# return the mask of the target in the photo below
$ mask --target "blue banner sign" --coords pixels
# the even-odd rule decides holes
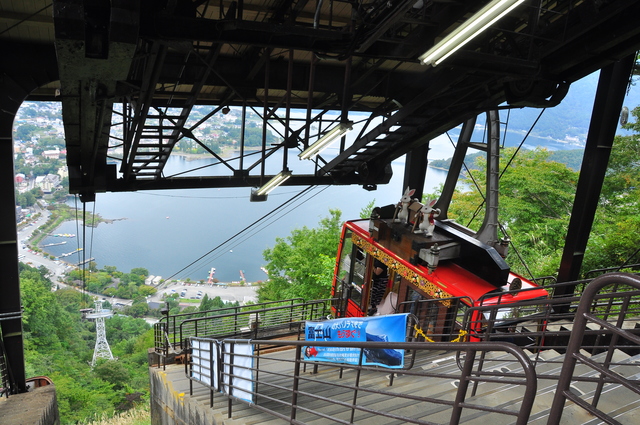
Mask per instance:
[[[406,342],[407,314],[396,314],[381,316],[342,318],[319,322],[311,321],[306,321],[306,341],[314,341],[361,342],[369,341],[374,342]],[[304,347],[304,356],[305,360],[353,364],[359,364],[361,353],[359,348],[343,347],[332,347],[308,345]],[[380,366],[390,368],[402,368],[404,364],[404,350],[400,350],[381,348],[364,348],[362,352],[362,364]]]

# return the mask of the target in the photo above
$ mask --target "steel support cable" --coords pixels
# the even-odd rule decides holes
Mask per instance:
[[[97,225],[96,220],[95,209],[96,211],[96,203],[94,200],[93,204],[92,221],[90,240],[89,257],[90,260],[92,257],[92,251],[94,236],[94,231]]]
[[[259,223],[264,219],[268,217],[286,206],[315,187],[316,186],[309,186],[299,193],[293,197],[278,206],[253,222],[248,225],[244,228],[221,243],[206,253],[202,255],[195,260],[172,275],[167,278],[166,281],[170,280],[178,274],[189,268],[209,255],[214,252],[227,243],[251,228],[255,225]]]
[[[539,120],[546,109],[547,108],[543,108],[540,113],[533,123],[530,128],[521,141],[500,174],[499,179],[501,179],[504,174],[519,152],[535,126]],[[468,173],[476,187],[476,188],[482,197],[482,202],[474,213],[473,216],[467,225],[467,228],[471,223],[477,216],[486,201],[485,198],[480,191],[478,183],[476,181],[470,173]]]
[[[78,204],[78,195],[76,194],[74,198],[75,204],[75,212],[76,234],[76,244],[77,248],[76,252],[79,252],[81,247],[80,242],[80,233],[78,211],[79,211]],[[81,278],[82,286],[82,299],[83,303],[85,301],[84,288],[84,273],[82,273],[82,280]]]
[[[232,249],[254,236],[270,225],[281,219],[298,208],[302,205],[321,193],[329,187],[324,185],[324,187],[308,198],[299,202],[297,205],[293,206],[287,211],[284,212],[277,217],[273,218],[263,226],[258,227],[254,232],[246,236],[230,247]],[[224,254],[219,254],[211,259],[215,260],[221,257]]]
[[[54,4],[50,3],[49,4],[45,6],[37,11],[24,18],[20,20],[16,23],[14,25],[10,26],[0,33],[0,35],[4,34],[5,33],[16,27],[29,20],[41,12],[44,11],[53,5]]]
[[[83,301],[87,302],[86,301],[87,296],[86,291],[86,249],[85,251],[86,243],[86,203],[83,203],[83,207],[82,228],[83,232],[82,233],[82,255],[78,255],[78,259],[82,258],[82,263],[81,267],[82,273],[82,285]]]
[[[258,227],[256,231],[245,237],[230,247],[232,249],[245,241],[256,234],[269,225],[283,217],[283,216],[296,209],[303,203],[316,196],[319,192],[317,194],[312,196],[311,198],[302,200],[298,205],[293,206],[290,210],[283,213],[263,226]],[[225,245],[229,242],[237,237],[241,233],[249,229],[247,227],[240,232],[225,241],[217,246],[211,251],[204,255],[206,256],[210,255],[213,251],[218,249]],[[186,270],[191,270],[190,268],[198,261],[204,257],[204,256],[182,269],[179,273]],[[219,258],[227,252],[216,255],[211,261],[215,260]],[[271,212],[264,216],[258,220],[262,220],[265,217],[273,213],[276,210],[272,210]],[[302,192],[299,192],[293,199],[297,199]],[[310,186],[308,189],[315,187],[316,186]],[[172,278],[175,274],[167,279],[168,280]],[[286,202],[290,202],[290,200]]]
[[[302,205],[321,193],[329,187],[327,185],[320,190],[306,199],[300,200],[298,204],[293,206],[287,211],[283,212],[277,217],[273,218],[263,226],[259,226],[254,232],[246,236],[235,244],[230,246],[230,250],[236,247],[250,238],[254,236],[265,228],[282,218]],[[227,252],[225,252],[211,258],[211,261],[215,260],[219,258]],[[225,242],[217,247],[215,248],[217,249],[229,241],[225,241]],[[312,188],[318,186],[309,186]],[[187,266],[186,270],[187,269],[192,266]]]

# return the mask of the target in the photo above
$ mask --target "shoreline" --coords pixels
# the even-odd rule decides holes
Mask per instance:
[[[208,159],[212,158],[215,159],[215,156],[209,153],[198,153],[198,154],[183,152],[172,152],[170,155],[183,158],[188,161],[192,161],[202,159]],[[230,159],[234,157],[239,155],[240,150],[236,148],[227,148],[225,147],[221,153],[217,154],[220,158],[226,159]],[[244,152],[254,153],[263,151],[261,147],[250,147],[244,149]]]
[[[42,246],[42,241],[56,232],[63,223],[68,222],[73,222],[75,219],[68,219],[61,222],[54,228],[43,238],[35,245],[41,252],[33,251],[33,255],[39,255],[42,260],[51,262],[55,264],[68,266],[74,269],[78,269],[83,265],[70,262],[63,257],[56,256],[45,248],[55,245]],[[201,286],[207,285],[207,283],[201,283],[200,280],[194,280],[190,277],[177,277],[157,285],[148,285],[157,288],[174,284],[182,284],[188,286],[194,286],[197,284]],[[226,282],[219,281],[212,286],[229,287],[257,287],[267,279],[252,281],[243,281],[233,280]],[[108,224],[113,224],[113,222],[127,220],[127,218],[109,219],[101,219],[96,223],[96,227],[101,222]],[[149,276],[158,276],[152,275],[149,268],[142,266],[137,266],[149,270]],[[127,271],[117,269],[119,272],[128,273]],[[44,227],[44,224],[35,228],[38,229]],[[44,257],[45,253],[53,258]],[[74,238],[79,237],[76,234]],[[63,240],[68,238],[59,238]],[[52,269],[53,267],[46,267]]]

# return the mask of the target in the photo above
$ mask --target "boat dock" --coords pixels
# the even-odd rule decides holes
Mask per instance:
[[[60,255],[61,258],[70,256],[74,254],[83,250],[83,248],[79,248],[71,252],[63,254]]]
[[[62,241],[64,242],[53,243],[41,245],[41,247],[49,247],[54,246],[63,245],[67,243],[66,241]]]
[[[96,260],[94,259],[96,258],[92,257],[88,259],[87,259],[76,264],[76,266],[79,266],[90,262]]]

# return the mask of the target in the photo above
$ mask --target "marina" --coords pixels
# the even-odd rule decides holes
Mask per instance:
[[[83,248],[77,248],[77,249],[71,252],[62,254],[59,256],[62,258],[70,256],[78,252],[83,250]]]
[[[67,243],[68,242],[64,241],[62,242],[56,243],[52,243],[41,245],[41,247],[47,247],[63,245]]]
[[[92,258],[87,259],[76,264],[76,266],[80,266],[84,264],[86,264],[92,261],[95,261],[95,258],[92,257]]]

